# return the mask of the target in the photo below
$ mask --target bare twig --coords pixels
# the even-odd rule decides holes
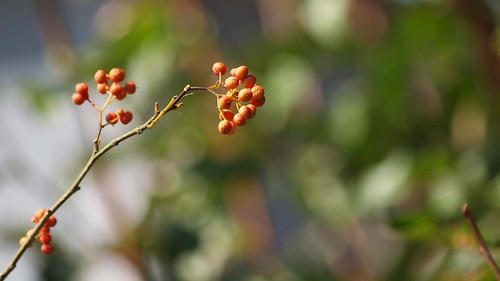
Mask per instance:
[[[467,203],[464,203],[462,207],[462,213],[471,229],[474,236],[479,245],[480,252],[486,259],[490,267],[494,273],[496,280],[500,280],[500,271],[495,261],[492,256],[490,251],[483,238],[475,220],[470,211]]]
[[[0,281],[5,280],[8,275],[14,270],[19,260],[35,239],[35,237],[52,215],[75,193],[80,189],[80,183],[91,169],[98,159],[110,150],[125,140],[133,136],[142,134],[146,129],[151,129],[162,116],[168,112],[176,109],[181,105],[180,100],[188,93],[192,91],[204,91],[213,92],[210,87],[193,87],[189,85],[186,85],[182,92],[172,98],[168,105],[160,111],[157,104],[155,104],[154,114],[143,124],[133,129],[119,137],[111,141],[101,149],[99,149],[100,133],[99,129],[98,137],[94,142],[94,149],[89,159],[80,173],[69,188],[58,200],[52,207],[50,207],[35,227],[33,232],[28,238],[27,242],[20,246],[17,252],[4,270],[0,275]]]

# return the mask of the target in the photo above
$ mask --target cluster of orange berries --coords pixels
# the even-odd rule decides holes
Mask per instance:
[[[133,81],[129,81],[124,84],[125,85],[119,84],[125,80],[125,73],[123,69],[119,68],[113,68],[107,73],[100,68],[94,75],[94,79],[97,84],[97,91],[102,94],[108,94],[109,96],[108,101],[103,109],[114,99],[118,100],[122,100],[128,95],[136,93],[136,85]],[[80,105],[87,101],[93,104],[89,96],[89,89],[87,83],[80,82],[75,85],[75,93],[71,96],[72,100],[76,105]],[[133,116],[131,112],[119,108],[116,112],[109,112],[105,118],[108,124],[114,125],[119,121],[123,124],[127,124],[132,120]]]
[[[52,239],[50,232],[50,228],[56,225],[57,220],[54,216],[50,216],[48,220],[35,237],[37,241],[41,242],[41,249],[42,253],[47,254],[47,255],[53,252],[54,250],[53,246],[51,245]],[[39,209],[35,211],[34,215],[31,220],[34,223],[38,223],[45,214],[47,210],[45,209]],[[35,229],[29,229],[26,233],[19,241],[19,245],[23,245],[28,242],[29,238],[33,233]],[[29,247],[33,246],[30,243]]]
[[[245,125],[247,121],[255,116],[258,107],[263,106],[266,100],[264,88],[256,83],[256,77],[249,73],[248,66],[240,66],[230,70],[230,76],[225,79],[223,84],[221,80],[227,70],[225,64],[221,62],[216,62],[212,68],[213,72],[219,76],[219,83],[227,90],[226,94],[218,97],[217,103],[219,114],[220,123],[218,125],[218,129],[221,134],[228,135],[234,134],[237,126],[241,126]],[[230,109],[234,103],[238,112],[235,113]],[[243,89],[237,89],[241,85]]]

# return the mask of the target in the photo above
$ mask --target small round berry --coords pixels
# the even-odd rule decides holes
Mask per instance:
[[[19,245],[22,246],[28,242],[29,238],[30,237],[24,236],[19,240]],[[28,246],[28,248],[31,248],[32,247],[32,243],[31,242]]]
[[[214,73],[214,74],[219,75],[224,75],[226,72],[227,71],[226,66],[224,63],[220,62],[216,62],[215,64],[214,62],[212,69]]]
[[[218,125],[218,129],[220,133],[224,135],[229,135],[232,131],[234,134],[234,130],[235,128],[234,123],[228,120],[222,120]]]
[[[262,98],[264,96],[265,92],[263,87],[258,85],[256,85],[252,87],[251,90],[253,94],[252,100],[258,100]]]
[[[256,81],[256,77],[253,75],[247,75],[241,82],[245,88],[249,88],[250,89],[255,85]]]
[[[94,76],[94,79],[97,84],[100,84],[107,83],[108,79],[105,71],[101,69],[98,69]]]
[[[238,87],[239,83],[238,79],[236,77],[232,76],[231,76],[227,78],[226,79],[224,82],[224,87],[227,89],[234,89]]]
[[[41,218],[45,215],[46,209],[44,208],[40,209],[37,209],[34,213],[34,215],[32,219],[32,222],[37,223],[38,223]]]
[[[227,109],[229,109],[231,107],[233,100],[228,96],[223,96],[219,98],[218,103],[218,108],[222,110]]]
[[[45,233],[40,236],[39,241],[43,244],[50,244],[52,240],[52,235],[51,237],[50,233]]]
[[[51,215],[53,216],[50,216],[45,225],[45,226],[50,227],[52,227],[56,225],[57,223],[57,218],[56,220],[55,216]]]
[[[238,126],[242,126],[246,124],[246,121],[247,119],[243,114],[237,113],[234,115],[233,122]]]
[[[254,116],[251,116],[252,113],[250,108],[247,107],[249,106],[243,105],[245,106],[241,106],[238,111],[238,114],[242,115],[245,119],[249,119],[253,117]]]
[[[133,118],[133,114],[129,111],[122,110],[122,114],[119,114],[119,119],[122,124],[127,124],[131,122]]]
[[[112,125],[116,124],[117,123],[119,119],[117,114],[114,112],[111,112],[107,113],[107,114],[105,118],[106,122]]]
[[[119,68],[112,68],[109,73],[109,79],[113,82],[118,83],[123,81],[125,77],[125,73],[123,69]]]
[[[47,255],[53,252],[54,250],[53,246],[50,244],[42,244],[41,249],[42,253],[46,254]]]
[[[86,83],[80,82],[82,83],[77,83],[75,86],[75,91],[80,94],[84,96],[88,95],[88,85]]]
[[[238,99],[242,102],[248,102],[252,99],[253,95],[252,91],[250,89],[246,88],[245,88],[240,91],[239,91],[238,95]]]
[[[256,114],[257,110],[257,107],[251,104],[245,106],[250,110],[248,118],[249,119],[253,118]]]
[[[248,70],[249,71],[247,66],[240,66],[236,68],[234,72],[234,76],[239,80],[243,80],[248,74]]]
[[[106,94],[109,89],[109,84],[108,86],[107,82],[105,83],[101,83],[97,84],[97,88],[98,92],[102,94]]]
[[[73,103],[77,105],[79,105],[83,104],[86,100],[86,99],[82,94],[78,93],[74,93],[71,98]]]
[[[113,83],[109,89],[112,95],[118,96],[122,95],[125,91],[123,87],[119,84],[115,83]]]
[[[131,81],[130,81],[126,83],[124,87],[126,93],[129,94],[134,94],[136,90],[136,86],[135,82]]]
[[[263,97],[259,99],[253,99],[251,100],[251,104],[255,106],[255,107],[259,107],[263,106],[266,100],[265,96],[261,96]]]
[[[233,119],[234,115],[234,113],[229,109],[223,109],[219,114],[219,118],[222,122],[222,120],[227,120],[231,121]]]

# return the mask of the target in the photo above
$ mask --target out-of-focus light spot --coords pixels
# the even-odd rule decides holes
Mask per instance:
[[[303,6],[301,8],[301,13],[300,18],[305,29],[322,45],[326,47],[333,47],[338,44],[340,40],[346,32],[347,26],[347,18],[349,1],[345,0],[309,0],[304,2]]]
[[[134,13],[133,9],[130,4],[124,1],[111,1],[111,2],[104,4],[95,15],[94,23],[96,31],[101,35],[106,38],[118,39],[126,35],[130,29],[132,23],[134,19]]]
[[[466,149],[476,147],[480,145],[484,142],[486,133],[486,117],[483,110],[479,106],[469,103],[457,106],[456,110],[453,117],[451,126],[452,136],[451,140],[453,146],[457,149]]]

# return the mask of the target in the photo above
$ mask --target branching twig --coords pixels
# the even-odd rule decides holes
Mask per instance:
[[[494,273],[496,280],[500,280],[500,271],[495,261],[492,256],[490,251],[484,240],[472,214],[471,214],[467,203],[464,203],[462,207],[462,213],[471,229],[474,237],[479,245],[480,252],[486,259],[490,267]]]
[[[19,260],[35,239],[35,237],[52,215],[75,193],[80,189],[80,184],[90,170],[99,158],[123,141],[133,136],[141,134],[147,129],[151,129],[162,116],[168,112],[177,108],[181,105],[180,100],[188,93],[192,91],[207,91],[213,93],[210,87],[194,87],[187,85],[182,92],[172,98],[168,105],[160,111],[155,103],[155,110],[151,118],[144,123],[119,137],[111,141],[101,149],[99,149],[100,134],[100,130],[94,144],[94,149],[89,159],[84,167],[73,183],[69,188],[52,207],[50,207],[35,227],[32,233],[24,244],[20,246],[17,252],[5,269],[0,275],[0,281],[4,280],[15,268]]]

